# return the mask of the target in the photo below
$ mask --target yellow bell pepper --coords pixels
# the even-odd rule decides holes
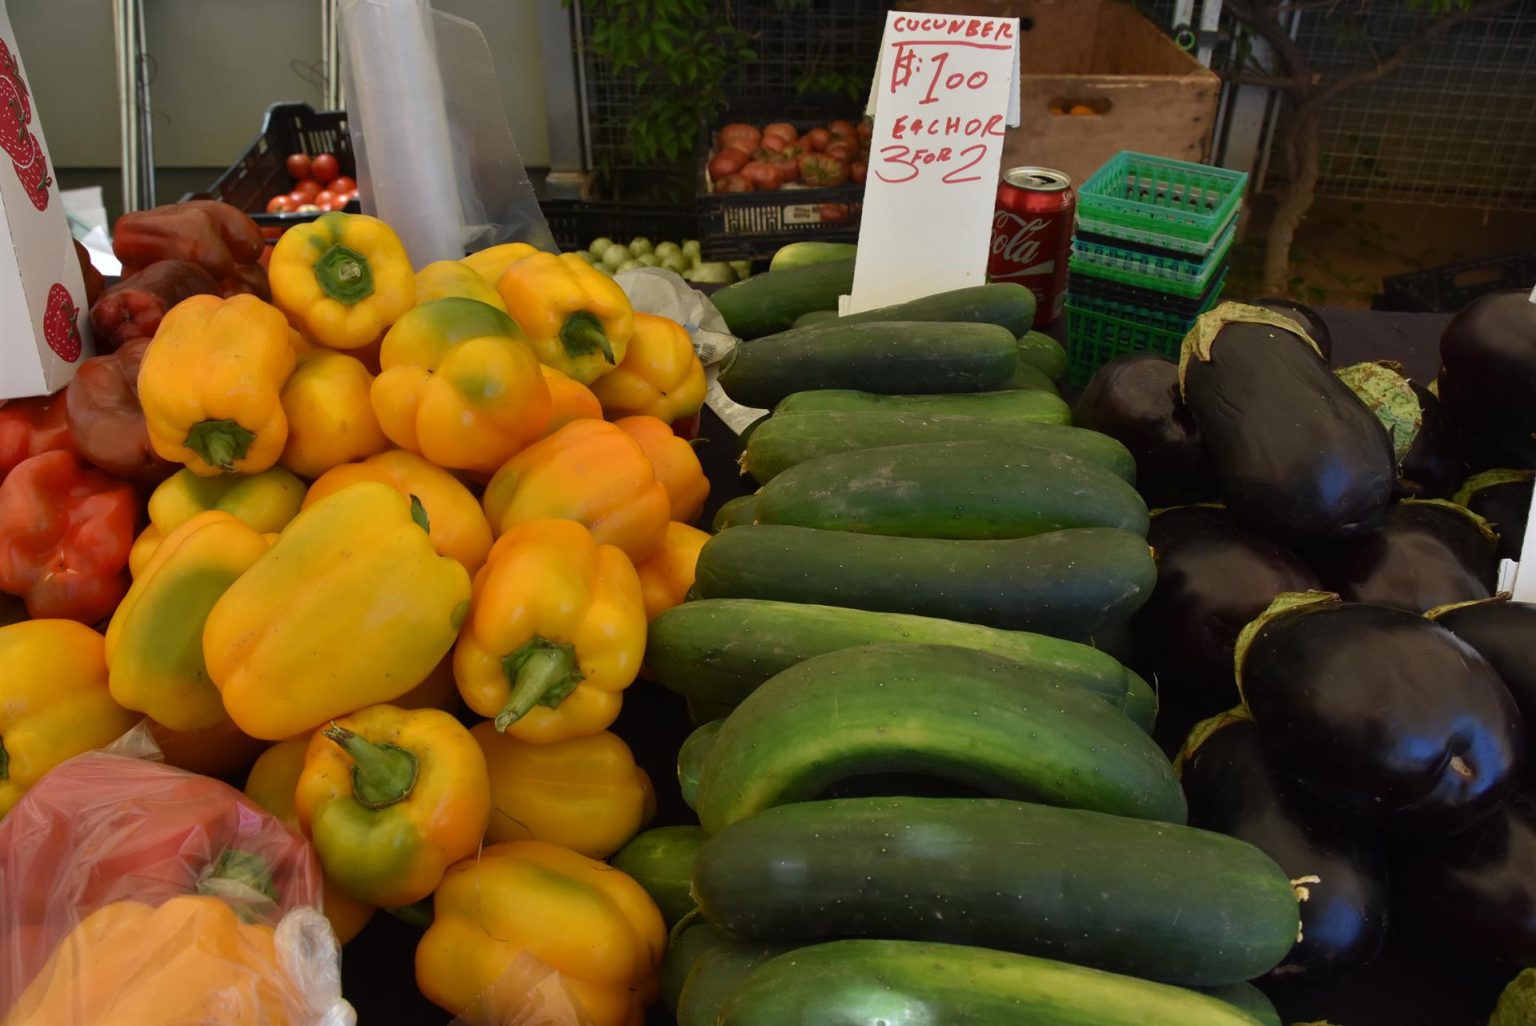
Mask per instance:
[[[163,536],[170,533],[197,514],[211,510],[219,510],[235,516],[260,533],[279,532],[298,513],[305,496],[305,484],[290,471],[279,466],[251,475],[228,474],[204,478],[184,469],[171,476],[154,490],[147,503],[150,523]]]
[[[491,246],[463,257],[460,263],[472,270],[488,284],[494,288],[502,275],[510,265],[527,256],[540,252],[537,248],[526,243],[514,242]]]
[[[303,1026],[314,1021],[314,1013],[282,970],[273,926],[245,921],[222,898],[183,894],[156,907],[132,900],[110,903],[91,912],[61,941],[43,970],[32,980],[3,1021],[6,1026],[175,1026],[194,1023],[217,1023],[221,1026]]]
[[[47,771],[75,755],[107,745],[131,728],[139,717],[116,705],[109,691],[102,635],[75,621],[42,618],[0,627],[0,817],[4,816]]]
[[[410,452],[393,450],[372,456],[360,462],[343,464],[327,471],[313,483],[303,501],[305,508],[359,481],[376,481],[389,485],[408,498],[414,495],[423,505],[429,521],[429,538],[439,554],[456,559],[471,576],[480,568],[493,541],[491,530],[479,503],[467,487],[451,474]]]
[[[370,402],[370,389],[375,377],[353,356],[330,350],[320,350],[299,358],[296,368],[282,389],[280,400],[288,420],[289,434],[280,463],[298,475],[313,479],[333,467],[390,449],[389,439],[384,435]]]
[[[542,434],[550,418],[552,399],[533,352],[524,343],[516,323],[502,311],[472,300],[452,298],[421,305],[400,319],[385,337],[380,354],[381,372],[372,386],[371,401],[385,434],[399,447],[420,454],[437,466],[490,473]]]
[[[633,312],[625,293],[609,276],[591,266],[577,254],[557,255],[537,252],[510,265],[496,283],[509,314],[519,323],[540,361],[584,384],[590,384],[623,362],[633,329]]]
[[[635,762],[632,752],[622,739],[608,731],[550,744],[531,744],[499,733],[488,719],[470,729],[484,754],[489,774],[492,811],[485,839],[490,843],[536,839],[565,847],[592,858],[605,859],[638,833],[655,813],[655,794],[649,777]]]
[[[282,235],[272,253],[267,270],[274,304],[313,342],[332,349],[360,349],[378,340],[390,325],[415,304],[415,275],[401,240],[388,224],[371,216],[330,211],[311,223],[293,226]]]
[[[461,702],[452,668],[452,657],[450,653],[428,675],[423,681],[404,694],[390,703],[401,709],[414,709],[433,708],[452,713],[459,711]]]
[[[145,721],[167,764],[193,773],[224,778],[238,778],[256,759],[266,747],[266,743],[242,733],[233,721],[226,719],[219,724],[204,730],[186,732],[174,731],[152,720]]]
[[[620,713],[623,691],[636,677],[645,645],[646,623],[638,578],[622,550],[597,543],[586,529],[569,520],[544,520],[518,524],[498,540],[475,581],[469,616],[454,653],[454,673],[463,699],[477,714],[496,718],[496,728],[524,741],[541,744],[590,735],[606,729]]]
[[[690,417],[702,408],[706,392],[705,372],[685,328],[668,318],[637,311],[634,315],[634,328],[624,360],[612,371],[592,384],[607,416],[614,419],[634,415],[649,415],[670,423]]]
[[[264,751],[251,768],[244,787],[245,795],[296,832],[301,829],[295,806],[296,791],[311,739],[306,735],[279,742]],[[323,877],[323,910],[341,944],[347,944],[368,924],[376,910],[374,906],[351,897],[327,875]]]
[[[697,562],[700,551],[710,535],[706,532],[680,522],[671,522],[668,526],[662,547],[648,559],[636,565],[648,622],[661,613],[682,603],[694,583]]]
[[[196,474],[210,476],[225,472],[255,473],[273,466],[281,455],[289,430],[279,394],[296,361],[287,324],[279,310],[248,294],[226,299],[201,294],[180,302],[165,315],[139,366],[138,389],[152,447],[162,458],[184,464]]]
[[[165,538],[115,611],[106,632],[105,649],[112,698],[125,708],[142,712],[175,731],[205,730],[228,720],[220,694],[208,676],[203,656],[202,637],[207,614],[224,591],[267,550],[268,542],[244,522],[225,512],[209,511],[193,517]]]
[[[603,414],[601,406],[592,390],[552,367],[541,364],[540,369],[550,393],[552,402],[551,416],[544,432],[545,438],[573,420],[584,419],[601,419]]]
[[[364,480],[304,509],[248,571],[232,584],[210,611],[202,639],[207,668],[234,723],[252,737],[278,741],[315,728],[336,716],[402,695],[423,680],[450,648],[468,609],[470,579],[461,564],[434,551],[427,533],[425,511],[388,485]]]
[[[491,1022],[517,1019],[526,997],[518,986],[495,987],[518,958],[526,952],[557,971],[594,1026],[642,1026],[645,1008],[659,994],[658,972],[667,932],[659,910],[640,886],[623,872],[558,846],[535,840],[496,844],[450,868],[434,897],[434,920],[418,945],[415,959],[417,986],[430,1001],[455,1014],[472,1007],[482,1008]]]
[[[676,435],[668,424],[652,416],[632,416],[613,422],[636,441],[652,464],[657,479],[665,488],[669,498],[671,520],[691,524],[698,517],[709,494],[710,484],[691,443]]]
[[[660,546],[670,514],[670,499],[639,443],[615,424],[593,419],[579,419],[514,456],[492,478],[483,497],[484,508],[494,532],[506,532],[519,523],[541,519],[571,519],[588,527],[599,543],[619,546],[633,561],[646,559]]]
[[[504,303],[494,287],[494,283],[487,280],[461,260],[440,260],[428,264],[416,273],[416,293],[415,300],[418,305],[444,298],[465,298],[485,303],[505,311]]]
[[[475,852],[482,842],[491,806],[485,757],[468,731],[452,716],[437,709],[409,710],[376,704],[334,722],[311,737],[293,801],[302,830],[311,838],[325,874],[352,897],[379,906],[398,907],[430,896],[450,864]]]

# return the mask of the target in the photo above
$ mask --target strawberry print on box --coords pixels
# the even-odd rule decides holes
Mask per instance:
[[[0,0],[0,155],[0,268],[0,399],[52,393],[68,383],[81,359],[93,354],[87,318],[82,317],[85,292],[41,126],[8,17]]]

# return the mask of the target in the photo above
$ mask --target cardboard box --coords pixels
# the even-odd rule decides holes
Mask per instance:
[[[68,383],[80,361],[92,355],[84,287],[65,214],[8,15],[0,3],[0,399],[52,393]]]
[[[1213,128],[1221,80],[1127,4],[1112,0],[902,0],[898,8],[924,12],[1020,18],[1020,125],[1008,131],[1003,150],[1003,168],[1032,164],[1064,171],[1078,185],[1123,149],[1195,162],[1203,160]],[[1095,113],[1070,115],[1074,107]]]

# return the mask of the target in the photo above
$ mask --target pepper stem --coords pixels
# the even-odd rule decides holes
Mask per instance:
[[[537,636],[503,659],[503,671],[511,685],[511,695],[495,720],[495,728],[499,733],[521,718],[536,705],[541,704],[554,709],[569,695],[584,678],[578,666],[573,646],[568,643],[556,643]]]
[[[346,305],[353,305],[372,295],[374,290],[370,265],[365,257],[353,250],[339,244],[333,244],[314,263],[314,275],[323,292],[330,298]]]
[[[414,523],[424,531],[430,533],[430,523],[427,511],[418,496],[412,493],[409,497],[410,501],[410,516]]]
[[[209,419],[195,424],[189,431],[184,444],[208,464],[226,472],[235,471],[235,462],[245,457],[256,436],[233,419]]]
[[[414,753],[393,744],[374,744],[356,733],[333,723],[323,731],[325,736],[342,747],[352,759],[353,797],[365,807],[376,810],[395,804],[409,796],[417,780],[418,760]]]
[[[231,848],[223,851],[217,860],[204,868],[196,883],[195,894],[220,898],[231,905],[243,921],[257,920],[256,909],[265,907],[277,901],[278,893],[269,867],[264,857],[251,852]]]
[[[560,340],[568,356],[574,358],[587,355],[600,350],[609,364],[617,362],[601,321],[590,312],[582,310],[569,315],[562,326],[559,334]]]

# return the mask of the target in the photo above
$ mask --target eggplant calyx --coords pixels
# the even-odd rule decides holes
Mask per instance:
[[[1357,363],[1338,369],[1335,373],[1380,421],[1392,440],[1396,461],[1400,468],[1417,439],[1423,420],[1422,406],[1410,382],[1401,372],[1401,365],[1392,366],[1390,361]]]
[[[1265,610],[1242,628],[1235,643],[1234,662],[1236,685],[1244,709],[1248,708],[1243,677],[1243,667],[1248,649],[1260,631],[1278,618],[1303,610],[1310,606],[1336,603],[1340,601],[1339,595],[1331,592],[1313,590],[1302,592],[1281,592]]]
[[[1217,336],[1223,328],[1232,323],[1266,324],[1296,336],[1306,343],[1326,365],[1327,360],[1318,344],[1301,324],[1274,311],[1241,303],[1228,301],[1199,316],[1183,340],[1178,361],[1178,378],[1181,399],[1187,399],[1187,368],[1191,355],[1206,363],[1212,359],[1212,349]]]
[[[1475,495],[1483,489],[1499,485],[1524,482],[1532,479],[1536,475],[1536,471],[1526,469],[1496,468],[1475,474],[1465,480],[1451,501],[1462,506],[1467,506]]]
[[[1499,533],[1487,519],[1464,506],[1445,499],[1403,499],[1400,505],[1436,506],[1469,520],[1492,546],[1497,546],[1500,539]]]
[[[1466,600],[1434,607],[1428,610],[1423,614],[1426,619],[1436,621],[1454,611],[1459,609],[1486,605],[1505,604],[1510,600],[1511,594],[1507,592],[1500,592],[1491,597]]]
[[[1149,510],[1149,517],[1155,517],[1163,513],[1178,509],[1191,508],[1206,508],[1222,510],[1226,509],[1225,503],[1221,501],[1206,501],[1193,503],[1181,503],[1173,506],[1161,507]]]
[[[1251,716],[1245,706],[1238,706],[1232,709],[1198,722],[1192,727],[1183,745],[1173,760],[1173,771],[1176,778],[1182,779],[1182,772],[1186,763],[1208,739],[1222,729],[1233,724],[1251,720]]]

